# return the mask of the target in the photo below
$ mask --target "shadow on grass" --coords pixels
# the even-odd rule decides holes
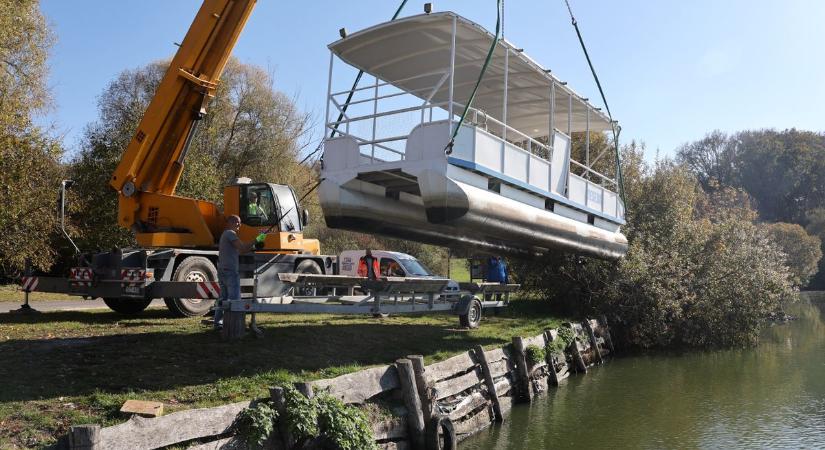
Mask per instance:
[[[175,333],[169,331],[58,339],[8,340],[0,343],[0,353],[3,357],[0,373],[3,384],[0,394],[0,402],[32,400],[65,396],[87,395],[96,392],[118,393],[130,390],[163,390],[215,382],[228,377],[247,376],[281,370],[292,372],[311,371],[338,366],[387,364],[407,354],[430,354],[442,351],[456,352],[470,348],[474,344],[491,344],[497,342],[494,338],[472,337],[464,331],[452,330],[442,325],[415,324],[351,323],[346,319],[336,318],[333,325],[315,321],[314,326],[303,322],[263,325],[265,336],[261,339],[247,339],[230,343],[221,341],[217,333],[207,331]],[[53,313],[62,320],[77,320],[89,323],[104,323],[117,321],[119,316],[112,314],[85,314],[78,312]],[[162,312],[146,312],[161,317],[168,317]]]
[[[171,313],[166,309],[152,308],[139,313],[139,315],[127,315],[118,313],[111,311],[102,312],[94,310],[94,313],[90,314],[90,310],[60,311],[48,311],[38,314],[18,314],[6,313],[0,314],[0,324],[28,324],[62,322],[69,322],[87,324],[110,324],[137,318],[149,320],[156,319],[168,319],[173,317]]]

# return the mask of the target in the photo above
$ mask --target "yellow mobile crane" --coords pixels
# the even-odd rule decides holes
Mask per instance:
[[[265,242],[265,250],[288,253],[319,253],[318,240],[303,240],[296,218],[299,212],[294,198],[282,198],[286,192],[267,185],[232,185],[225,188],[224,213],[220,213],[216,205],[205,201],[175,196],[175,190],[183,170],[183,162],[198,121],[206,115],[209,100],[213,97],[226,62],[255,4],[255,0],[207,0],[203,4],[169,67],[110,181],[110,185],[119,193],[119,224],[134,231],[139,246],[155,247],[212,248],[222,231],[224,215],[243,215],[247,194],[255,193],[261,201],[274,201],[286,216],[286,222],[292,221],[292,229],[284,228],[268,236]],[[242,239],[252,239],[259,231],[254,226],[275,225],[267,221],[274,218],[260,217],[245,220],[240,233]]]
[[[255,5],[256,0],[205,0],[174,57],[110,181],[119,196],[118,221],[120,225],[133,231],[140,247],[82,256],[83,263],[71,269],[69,279],[39,277],[37,290],[70,293],[93,298],[102,297],[111,309],[125,313],[136,313],[146,308],[153,298],[164,298],[169,309],[179,315],[190,316],[206,314],[217,295],[217,242],[223,230],[226,215],[239,215],[243,221],[238,236],[249,241],[262,231],[268,234],[259,252],[271,266],[273,254],[280,254],[275,265],[284,272],[323,273],[334,271],[334,258],[321,256],[318,239],[303,239],[302,230],[308,219],[306,210],[301,210],[293,190],[290,186],[267,183],[252,183],[246,178],[224,188],[223,213],[214,203],[174,195],[183,170],[185,156],[198,123],[205,116],[210,99],[214,97],[221,74],[240,33]],[[66,185],[64,181],[60,195],[64,199]],[[255,261],[246,266],[251,271],[255,270]]]

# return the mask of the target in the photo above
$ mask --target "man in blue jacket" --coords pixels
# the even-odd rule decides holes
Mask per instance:
[[[497,282],[503,284],[508,284],[508,275],[506,265],[503,259],[499,256],[493,256],[488,259],[487,276],[487,282]]]

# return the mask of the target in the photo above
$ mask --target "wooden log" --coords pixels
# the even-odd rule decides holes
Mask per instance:
[[[608,323],[605,315],[601,315],[599,318],[599,324],[607,346],[611,353],[615,352],[615,348],[612,339],[611,332],[610,334]]]
[[[549,365],[549,376],[550,380],[554,385],[558,385],[560,380],[559,379],[556,370],[554,362],[554,355],[551,349],[548,346],[546,353],[546,360]],[[551,330],[546,330],[545,333],[545,340],[549,343],[554,341],[554,337],[551,333]]]
[[[134,416],[127,422],[100,430],[100,438],[107,449],[121,449],[152,448],[163,447],[194,439],[219,435],[228,432],[236,417],[239,412],[250,405],[250,400],[216,407],[201,409],[182,411],[151,419]]]
[[[221,335],[224,340],[236,340],[240,339],[245,335],[246,317],[245,312],[227,310],[224,312],[223,325]]]
[[[496,362],[504,360],[505,362],[509,357],[503,348],[496,348],[496,349],[485,351],[485,357],[489,364],[492,364]]]
[[[297,382],[293,385],[298,391],[308,399],[312,399],[314,396],[314,391],[311,383],[305,382]]]
[[[458,373],[462,373],[468,370],[475,365],[475,363],[468,352],[466,352],[450,358],[444,361],[427,366],[425,372],[425,378],[429,384],[451,377]]]
[[[546,345],[544,336],[545,335],[541,334],[536,336],[528,338],[523,339],[525,349],[531,345],[538,346],[536,347],[542,348]]]
[[[489,364],[489,368],[490,370],[491,376],[495,379],[502,376],[507,374],[510,370],[509,361],[505,359],[503,359]]]
[[[501,410],[503,418],[506,420],[512,410],[512,408],[514,401],[513,397],[508,395],[506,396],[501,396],[500,398]]]
[[[513,351],[513,357],[516,361],[515,384],[519,400],[529,402],[531,399],[531,385],[526,361],[524,341],[521,337],[512,337]]]
[[[405,405],[408,411],[407,420],[409,433],[414,449],[423,449],[425,441],[425,426],[420,398],[417,391],[414,373],[411,360],[405,359],[400,359],[395,362],[397,368],[402,389]]]
[[[248,447],[244,438],[237,436],[231,436],[225,438],[189,447],[187,447],[187,450],[238,450],[247,449]],[[274,449],[279,450],[285,448],[279,443],[275,443],[273,446]]]
[[[286,404],[284,390],[282,387],[270,387],[270,397],[276,410],[278,413],[278,417],[286,417]],[[292,448],[295,444],[295,439],[291,434],[285,420],[278,420],[276,423],[278,428],[278,432],[280,440],[284,448]]]
[[[454,422],[459,420],[473,411],[479,408],[480,406],[488,404],[488,400],[486,399],[481,391],[477,391],[466,397],[458,404],[455,407],[448,415],[448,418]]]
[[[312,383],[316,390],[328,390],[330,395],[341,400],[346,404],[361,403],[374,396],[386,391],[399,388],[400,384],[397,369],[393,366],[382,366],[344,375],[331,379],[318,380]]]
[[[482,379],[476,369],[458,377],[445,380],[436,383],[433,396],[437,401],[457,394],[480,384]]]
[[[495,382],[495,391],[500,399],[505,396],[509,396],[512,390],[513,385],[509,379],[505,377]]]
[[[382,450],[408,450],[410,447],[408,441],[399,441],[395,442],[390,442],[378,444],[378,448]]]
[[[395,439],[404,439],[408,438],[408,427],[406,419],[402,417],[390,419],[373,424],[372,428],[375,441]]]
[[[497,422],[502,422],[503,418],[498,396],[496,392],[494,381],[490,366],[487,361],[485,351],[481,345],[476,345],[474,348],[474,352],[481,368],[483,379],[492,405],[494,416],[494,420]]]
[[[566,351],[570,354],[575,368],[577,372],[587,373],[587,366],[581,353],[581,352],[587,348],[583,348],[584,344],[580,341],[581,329],[579,325],[567,322],[563,325],[572,328],[574,339],[572,343]]]
[[[461,439],[490,426],[494,420],[492,413],[489,408],[484,408],[472,417],[462,421],[454,422],[454,427],[456,434]]]
[[[603,360],[599,344],[590,320],[585,320],[583,329],[585,329],[589,338],[591,345],[595,352],[596,358],[597,363],[602,363]]]
[[[581,353],[580,344],[577,340],[572,343],[574,344],[569,347],[577,372],[587,373],[587,366]]]
[[[103,448],[101,437],[101,429],[100,425],[88,424],[86,425],[79,425],[70,427],[69,436],[69,448],[72,450],[91,450]]]
[[[423,416],[425,424],[429,424],[434,410],[435,400],[426,382],[425,376],[426,368],[425,368],[422,355],[408,355],[407,358],[411,361],[412,365],[419,397],[421,401]]]

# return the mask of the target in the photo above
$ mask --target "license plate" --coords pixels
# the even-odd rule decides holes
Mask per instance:
[[[139,286],[128,286],[124,287],[124,292],[128,294],[140,294],[141,292],[141,287]]]

